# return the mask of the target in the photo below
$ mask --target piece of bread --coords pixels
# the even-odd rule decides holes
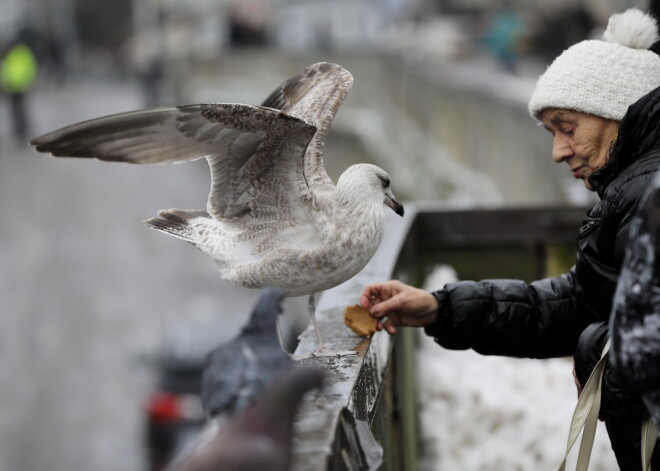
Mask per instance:
[[[362,337],[370,337],[377,329],[377,320],[370,315],[369,311],[358,305],[348,306],[345,311],[344,321],[346,325],[358,335]]]

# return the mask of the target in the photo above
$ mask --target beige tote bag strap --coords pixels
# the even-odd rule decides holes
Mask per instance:
[[[658,438],[658,432],[656,426],[648,416],[642,423],[641,440],[641,447],[642,469],[644,471],[649,471],[652,454]]]
[[[606,363],[606,355],[609,350],[610,344],[609,339],[604,348],[599,361],[596,365],[583,388],[574,412],[569,432],[566,454],[559,468],[559,471],[565,471],[567,458],[581,431],[584,429],[576,467],[576,471],[587,471],[595,435],[596,427],[600,408],[602,381],[603,374]]]

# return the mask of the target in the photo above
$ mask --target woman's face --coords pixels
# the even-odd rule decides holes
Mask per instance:
[[[607,119],[584,113],[565,109],[550,108],[543,111],[540,116],[541,121],[553,136],[552,159],[559,163],[564,162],[568,164],[574,177],[583,181],[586,188],[592,190],[587,178],[608,161],[610,146],[618,131],[619,125],[618,121]]]

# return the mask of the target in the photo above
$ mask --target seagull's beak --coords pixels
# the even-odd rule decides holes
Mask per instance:
[[[398,202],[392,193],[389,190],[386,194],[386,198],[384,203],[389,207],[397,214],[403,218],[404,212],[404,208],[402,204]]]

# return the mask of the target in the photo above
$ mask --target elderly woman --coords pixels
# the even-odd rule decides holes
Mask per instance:
[[[535,358],[543,358],[574,355],[576,381],[583,386],[601,353],[608,336],[607,324],[626,246],[631,218],[652,181],[660,162],[660,57],[649,49],[658,39],[657,24],[653,18],[635,9],[611,17],[603,40],[585,40],[567,49],[553,62],[539,79],[529,104],[530,113],[553,135],[552,159],[567,164],[574,177],[583,181],[587,189],[597,192],[601,200],[588,213],[579,231],[576,265],[569,273],[529,284],[513,280],[462,281],[448,284],[441,290],[431,293],[394,281],[366,286],[360,301],[390,334],[394,334],[397,326],[420,326],[443,347],[454,349],[472,348],[480,353]],[[625,391],[613,370],[607,367],[604,377],[601,416],[604,420],[621,470],[640,469],[640,427],[645,410],[637,394]],[[653,469],[660,470],[659,446],[652,459]]]

